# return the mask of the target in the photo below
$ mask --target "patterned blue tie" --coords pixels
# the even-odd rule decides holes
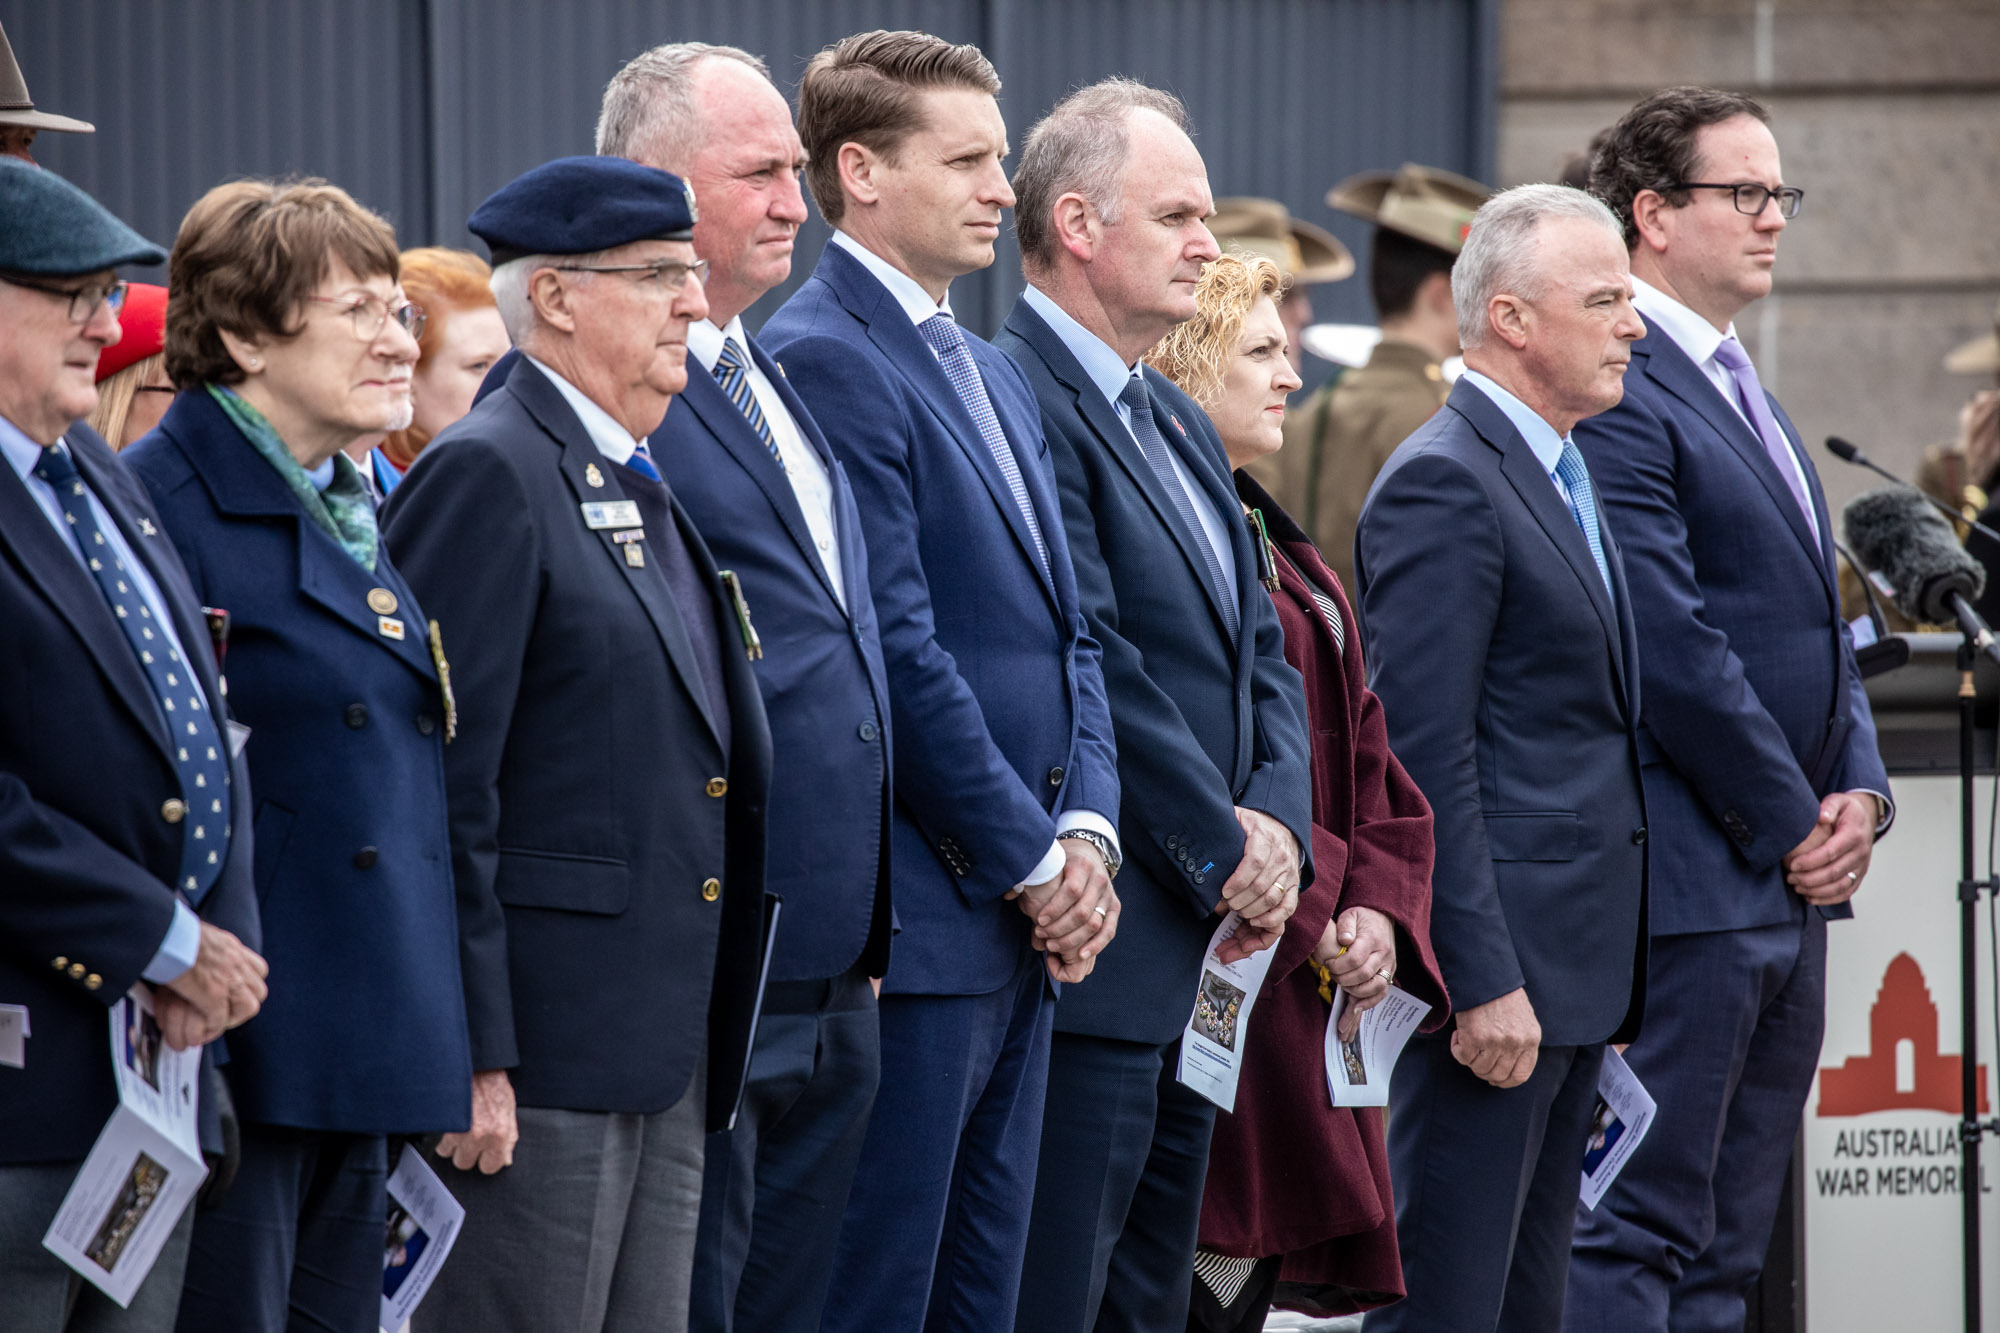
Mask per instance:
[[[133,584],[124,563],[116,557],[95,520],[84,484],[69,454],[59,446],[45,448],[34,473],[52,487],[66,519],[86,554],[86,563],[149,680],[175,748],[175,760],[185,805],[183,855],[178,885],[196,907],[219,875],[232,832],[228,819],[228,763],[216,725],[204,707],[194,672],[182,661],[165,626],[156,627],[149,605]]]
[[[636,444],[634,453],[627,461],[627,466],[648,479],[657,482],[663,482],[663,477],[656,466],[645,441],[641,441]]]
[[[1602,547],[1592,486],[1583,458],[1571,440],[1566,436],[1555,471],[1566,487],[1570,512],[1582,531],[1608,593],[1612,591],[1612,584]]]
[[[714,369],[716,380],[731,402],[746,419],[782,470],[785,465],[777,443],[753,392],[747,373],[747,361],[733,338],[726,338]]]
[[[1134,376],[1128,379],[1118,398],[1130,411],[1132,431],[1143,453],[1169,497],[1203,557],[1213,592],[1221,608],[1232,645],[1236,643],[1239,633],[1239,615],[1216,552],[1198,518],[1191,499],[1173,467],[1168,454],[1168,446],[1158,430],[1148,389],[1142,377]]]
[[[937,354],[943,369],[986,443],[1028,526],[1045,576],[1050,570],[1048,550],[1015,454],[999,423],[961,330],[949,316],[938,314],[920,324],[918,329]]]

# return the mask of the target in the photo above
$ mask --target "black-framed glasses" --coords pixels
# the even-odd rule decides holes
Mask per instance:
[[[10,285],[68,299],[68,321],[78,325],[87,324],[95,315],[100,305],[107,305],[115,317],[121,311],[126,297],[127,285],[124,281],[94,282],[78,287],[63,287],[9,274],[0,274],[0,280]]]
[[[304,299],[315,302],[345,307],[340,313],[349,319],[356,337],[365,342],[371,342],[380,335],[388,321],[393,318],[401,328],[413,338],[420,338],[426,326],[426,315],[422,307],[406,301],[394,305],[380,297],[371,294],[359,297],[332,297],[310,296]]]
[[[1732,191],[1736,211],[1753,217],[1761,215],[1768,203],[1773,199],[1777,200],[1781,217],[1790,220],[1799,215],[1805,191],[1798,187],[1783,186],[1774,190],[1759,183],[1718,183],[1682,182],[1671,188],[1678,189],[1714,189]]]
[[[710,262],[700,258],[690,263],[669,259],[665,259],[646,264],[626,265],[559,265],[551,266],[561,271],[596,273],[623,273],[644,275],[635,280],[649,289],[669,293],[678,293],[684,289],[689,277],[705,281]]]

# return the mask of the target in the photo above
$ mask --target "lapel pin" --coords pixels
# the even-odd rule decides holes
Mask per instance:
[[[585,465],[585,479],[588,485],[594,488],[601,488],[605,484],[603,474],[595,463]]]
[[[428,621],[428,636],[431,653],[440,684],[445,714],[445,740],[447,744],[454,740],[457,730],[457,718],[454,694],[450,678],[450,668],[444,653],[439,622],[433,619]]]
[[[138,520],[139,531],[145,536],[152,537],[157,535],[157,530],[148,518],[141,516]]]
[[[405,628],[403,622],[399,619],[384,615],[378,618],[378,632],[383,636],[392,640],[401,641],[405,636]]]
[[[644,548],[636,543],[629,543],[622,546],[625,561],[630,568],[643,568],[645,565]]]
[[[1170,414],[1170,420],[1174,427],[1186,438],[1187,432],[1185,428],[1179,420],[1177,416]]]
[[[634,528],[643,526],[643,522],[636,501],[615,501],[583,502],[580,507],[587,526],[592,530]]]
[[[398,601],[394,594],[387,589],[378,587],[370,590],[366,598],[369,608],[381,616],[389,616],[397,609]]]
[[[718,570],[718,577],[733,607],[746,653],[746,658],[753,661],[761,659],[764,654],[760,638],[752,622],[750,612],[737,575],[731,570]]]

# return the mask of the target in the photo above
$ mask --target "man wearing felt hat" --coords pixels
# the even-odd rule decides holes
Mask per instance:
[[[3,29],[0,29],[0,157],[12,157],[34,164],[31,148],[38,134],[43,131],[86,134],[95,132],[92,124],[69,117],[37,110]]]
[[[382,516],[389,549],[429,613],[446,626],[461,732],[445,754],[464,976],[475,1073],[472,1130],[443,1137],[444,1178],[468,1211],[457,1247],[417,1319],[419,1330],[685,1329],[706,1131],[727,1125],[738,1098],[756,995],[770,738],[750,658],[759,648],[749,611],[663,480],[646,442],[686,383],[687,329],[708,311],[691,239],[696,202],[680,178],[621,158],[578,156],[538,166],[489,197],[468,222],[492,253],[497,304],[521,357],[502,386],[435,439],[393,494]]]
[[[1474,210],[1492,193],[1486,186],[1436,168],[1407,164],[1397,170],[1365,172],[1342,181],[1326,196],[1330,206],[1373,223],[1368,280],[1383,334],[1366,364],[1342,375],[1286,417],[1284,478],[1273,494],[1299,520],[1345,585],[1353,588],[1353,548],[1359,513],[1374,479],[1395,447],[1442,406],[1449,392],[1440,364],[1459,350],[1449,276]]]
[[[98,354],[119,339],[120,265],[158,265],[166,256],[65,180],[16,161],[0,167],[0,393],[0,674],[0,957],[0,1329],[170,1330],[175,1323],[193,1214],[183,1215],[127,1309],[121,1309],[43,1249],[40,1241],[117,1100],[106,1038],[107,1012],[133,986],[149,985],[164,1040],[179,1050],[211,1040],[254,1015],[266,996],[242,767],[226,749],[223,697],[200,607],[151,502],[97,434],[78,421],[94,406]],[[214,1104],[203,1099],[204,1146],[221,1148]]]

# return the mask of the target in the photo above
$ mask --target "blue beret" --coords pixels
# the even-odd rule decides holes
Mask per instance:
[[[0,158],[0,270],[28,275],[71,276],[93,273],[129,264],[157,265],[167,260],[166,252],[141,237],[83,191],[52,172],[12,158]]]
[[[495,266],[529,255],[568,255],[593,253],[640,240],[690,241],[697,214],[692,191],[677,175],[615,156],[575,156],[558,159],[531,169],[487,198],[470,217],[467,227],[486,244]]]

